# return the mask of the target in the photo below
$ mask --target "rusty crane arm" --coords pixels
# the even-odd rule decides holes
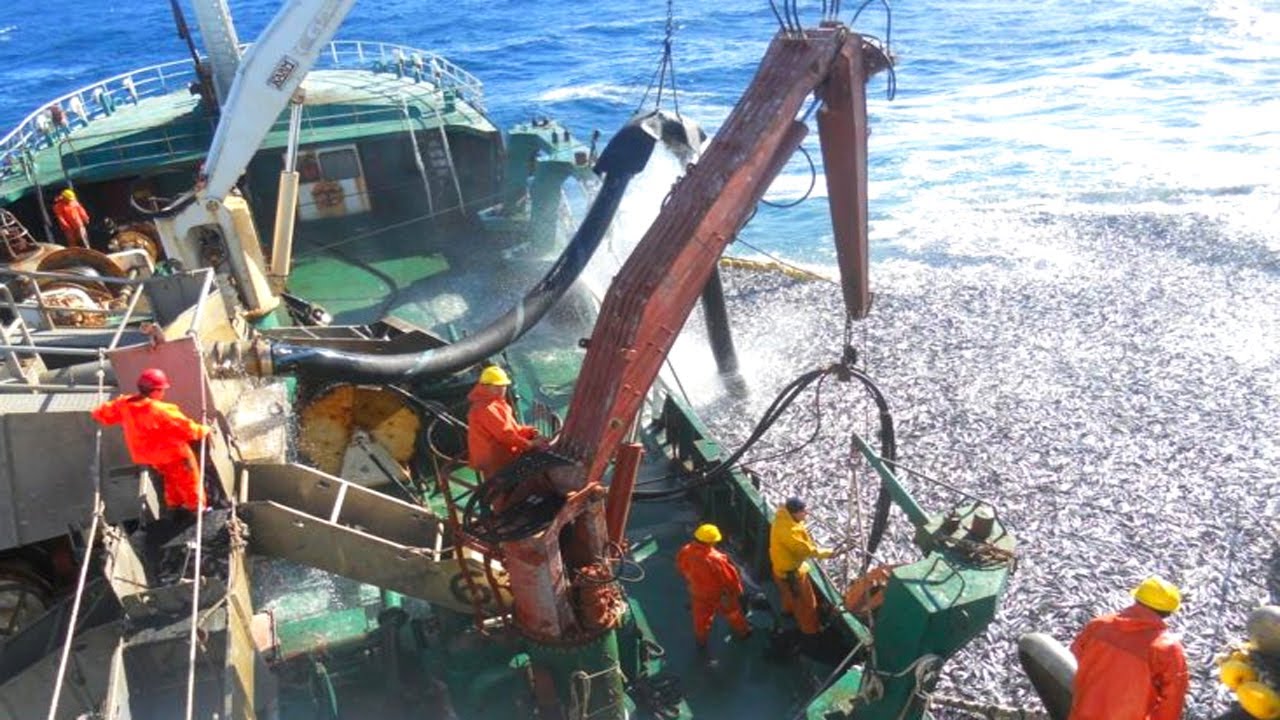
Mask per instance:
[[[560,452],[585,463],[577,488],[599,482],[724,249],[750,217],[753,209],[807,134],[807,126],[795,119],[808,95],[816,90],[823,102],[818,121],[846,310],[856,319],[869,311],[867,204],[867,134],[865,88],[867,77],[884,67],[878,50],[843,26],[832,24],[798,35],[781,33],[773,40],[753,80],[699,162],[691,168],[613,282],[605,297],[559,443]]]
[[[753,80],[699,162],[690,169],[612,283],[603,303],[556,450],[573,462],[544,477],[566,500],[551,524],[540,532],[501,543],[501,553],[513,587],[515,622],[527,636],[558,643],[612,626],[620,615],[620,603],[596,582],[575,600],[568,574],[582,572],[605,557],[608,543],[621,537],[640,448],[622,444],[654,379],[725,248],[749,218],[754,207],[803,140],[808,128],[796,118],[809,93],[817,92],[823,103],[818,120],[846,308],[851,317],[864,317],[869,310],[865,82],[870,75],[886,66],[882,52],[841,25],[831,24],[800,34],[779,34],[771,44]],[[609,490],[611,511],[607,523],[600,481],[616,454],[619,466]]]

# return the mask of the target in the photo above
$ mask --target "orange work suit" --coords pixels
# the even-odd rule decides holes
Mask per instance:
[[[694,634],[697,646],[705,646],[717,613],[723,614],[733,630],[740,636],[750,633],[750,627],[740,607],[739,600],[743,593],[743,587],[738,570],[728,556],[711,545],[697,541],[691,541],[678,552],[676,558],[677,569],[687,582],[691,598]]]
[[[770,556],[774,579],[781,598],[783,612],[794,614],[798,628],[803,634],[818,634],[821,630],[817,598],[809,575],[808,558],[824,556],[808,532],[803,522],[796,520],[783,506],[778,509],[770,529]]]
[[[89,221],[89,215],[83,206],[77,201],[60,197],[54,202],[53,211],[62,233],[69,247],[87,247],[87,228]]]
[[[496,473],[533,447],[533,441],[538,434],[535,428],[517,423],[511,406],[506,399],[504,387],[477,384],[467,396],[471,403],[468,415],[468,454],[470,467],[486,476],[490,476]]]
[[[130,395],[116,398],[91,411],[92,418],[103,425],[122,425],[126,445],[134,463],[153,466],[163,478],[166,505],[172,508],[180,507],[195,511],[204,503],[204,494],[197,462],[189,444],[206,436],[210,428],[186,417],[176,405],[140,395]]]
[[[1073,700],[1069,720],[1177,720],[1181,718],[1189,681],[1184,651],[1178,637],[1170,633],[1159,614],[1139,603],[1118,613],[1099,617],[1088,623],[1070,648],[1080,664],[1074,682]]]

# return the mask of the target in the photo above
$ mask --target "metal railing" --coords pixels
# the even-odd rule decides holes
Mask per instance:
[[[103,276],[92,278],[92,282],[113,285],[125,286],[131,289],[127,305],[122,312],[119,308],[79,308],[48,304],[37,288],[31,299],[17,302],[7,286],[0,284],[0,307],[8,311],[14,319],[23,317],[23,310],[39,312],[44,321],[40,330],[58,330],[55,320],[58,313],[98,314],[107,316],[109,326],[92,328],[102,333],[111,332],[110,342],[100,347],[69,347],[41,342],[40,332],[22,331],[22,344],[0,343],[0,353],[17,353],[30,356],[49,355],[95,358],[103,351],[110,351],[119,347],[126,328],[135,318],[135,311],[145,286],[152,278],[119,278]],[[0,268],[0,278],[15,276],[32,280],[33,286],[38,288],[37,280],[59,280],[69,282],[83,282],[87,279],[82,275],[54,272],[22,271],[11,268]],[[212,269],[194,271],[205,275],[187,333],[195,333],[199,327],[201,317],[205,310],[207,297],[214,292],[214,273]]]
[[[137,104],[146,99],[167,95],[196,81],[196,74],[191,60],[178,60],[150,66],[113,76],[57,97],[33,111],[0,140],[0,181],[22,173],[22,165],[17,155],[50,147],[71,135],[73,130],[91,125],[96,121],[122,111],[129,104]],[[483,85],[477,78],[438,54],[398,44],[366,41],[333,41],[319,57],[314,69],[363,69],[373,72],[392,73],[454,92],[456,96],[483,112]],[[54,125],[54,113],[61,113],[66,125]]]

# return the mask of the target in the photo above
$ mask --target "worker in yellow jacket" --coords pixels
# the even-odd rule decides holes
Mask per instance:
[[[794,615],[800,632],[806,634],[818,634],[821,629],[816,595],[809,574],[809,559],[814,558],[825,558],[833,556],[833,550],[819,548],[808,531],[804,521],[807,516],[806,505],[803,499],[791,496],[777,512],[770,531],[770,557],[774,579],[781,596],[783,613]]]

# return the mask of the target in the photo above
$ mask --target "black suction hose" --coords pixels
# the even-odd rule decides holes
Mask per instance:
[[[608,175],[589,212],[572,240],[544,277],[514,306],[486,327],[456,343],[418,353],[383,355],[349,352],[284,343],[273,343],[271,349],[272,364],[275,374],[296,374],[320,380],[395,384],[416,379],[421,380],[457,372],[491,356],[518,339],[536,324],[574,282],[594,253],[611,222],[632,175],[618,173]]]
[[[278,342],[271,345],[271,361],[274,374],[295,374],[320,381],[339,380],[354,382],[393,384],[431,379],[460,371],[491,356],[517,340],[536,324],[576,280],[594,253],[615,215],[630,180],[644,168],[661,132],[648,118],[625,125],[603,151],[594,169],[605,176],[603,184],[581,225],[564,251],[540,282],[529,291],[521,301],[485,328],[456,343],[418,353],[383,355],[350,352]]]

